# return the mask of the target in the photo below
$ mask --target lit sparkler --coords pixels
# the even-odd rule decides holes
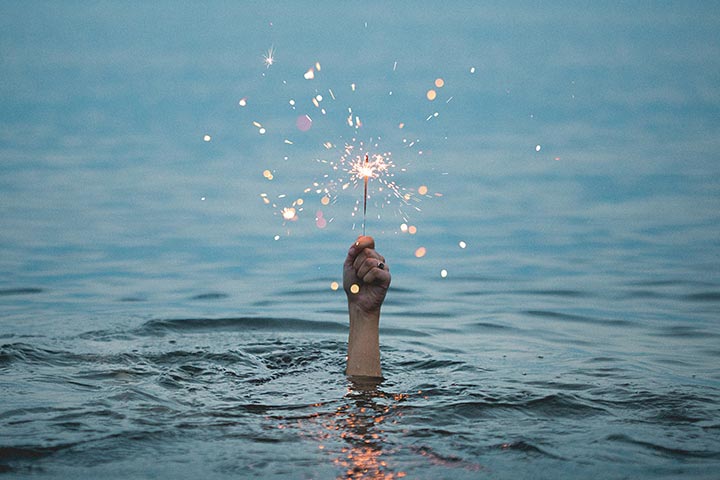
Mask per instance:
[[[370,137],[364,141],[357,138],[366,127],[354,104],[339,105],[342,95],[327,87],[327,95],[315,87],[310,97],[311,106],[305,106],[305,102],[290,96],[281,100],[290,104],[295,119],[296,135],[309,135],[323,131],[326,136],[320,139],[325,151],[314,159],[325,167],[325,171],[301,191],[306,203],[301,199],[282,190],[260,194],[262,201],[273,208],[275,215],[279,216],[284,226],[295,222],[308,215],[304,207],[313,212],[317,228],[324,229],[336,219],[331,210],[344,203],[339,200],[345,190],[363,185],[363,205],[362,234],[366,233],[368,201],[378,209],[377,218],[381,217],[380,210],[389,209],[394,216],[400,218],[400,230],[413,235],[418,229],[410,224],[407,209],[420,211],[419,204],[423,198],[430,197],[426,186],[405,188],[397,183],[395,176],[406,173],[412,155],[420,156],[424,153],[420,146],[420,138],[404,136],[406,121],[411,122],[412,118],[397,124],[398,128],[381,137]],[[437,78],[425,96],[417,98],[431,102],[444,99],[445,79]],[[343,124],[353,130],[353,136],[336,145],[332,138]],[[317,85],[321,64],[317,62],[302,76]],[[264,65],[268,68],[275,65],[275,49],[272,45],[263,56]],[[274,185],[267,185],[272,190],[282,188],[278,182],[273,182],[277,169],[263,171],[263,177]],[[394,163],[392,152],[387,148],[402,147],[403,163],[399,167]],[[351,217],[355,217],[352,229],[356,228],[359,219],[360,203],[358,194]],[[279,139],[287,146],[298,145],[297,137],[284,134]],[[362,94],[362,90],[352,83],[350,89],[354,103]],[[257,121],[252,121],[260,136],[266,133],[265,126]],[[244,96],[238,104],[242,107],[250,105]],[[437,112],[428,116],[427,122],[439,116]],[[335,127],[322,131],[328,126],[328,119]],[[282,79],[283,86],[288,83]],[[419,128],[416,121],[414,128]]]
[[[361,158],[358,158],[352,163],[350,172],[356,180],[362,179],[364,184],[363,205],[363,222],[362,226],[363,230],[363,235],[365,235],[366,225],[366,219],[368,192],[368,183],[370,178],[375,178],[387,170],[389,164],[385,162],[385,158],[381,155],[374,155],[371,163],[369,155],[366,152],[363,162]]]

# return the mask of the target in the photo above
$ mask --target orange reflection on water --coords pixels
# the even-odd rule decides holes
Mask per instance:
[[[392,398],[395,403],[407,397],[403,394],[389,395],[378,389],[381,379],[352,379],[352,386],[345,398],[352,401],[338,408],[332,418],[325,425],[326,429],[340,433],[340,437],[349,445],[341,449],[341,455],[333,462],[344,470],[344,475],[337,478],[356,479],[360,478],[389,480],[404,477],[406,472],[394,472],[389,466],[384,456],[385,433],[383,429],[383,423],[395,404],[384,405],[380,400]]]

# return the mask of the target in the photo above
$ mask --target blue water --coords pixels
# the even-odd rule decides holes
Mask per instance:
[[[190,3],[168,2],[2,2],[0,13],[0,468],[6,477],[89,478],[337,478],[715,478],[720,461],[720,12],[717,4],[599,3],[404,3],[240,5],[233,2]],[[350,142],[392,150],[398,184],[413,190],[426,184],[430,193],[399,214],[400,200],[384,204],[375,189],[366,226],[394,274],[381,321],[382,383],[357,385],[343,375],[347,335],[344,293],[329,288],[339,278],[346,249],[360,232],[360,217],[351,215],[361,191],[350,186],[325,207],[317,194],[304,192]],[[297,197],[305,200],[296,222],[283,222],[278,210]],[[307,133],[296,129],[297,116],[308,114],[314,122]],[[348,107],[363,120],[361,129],[347,125]],[[262,59],[272,45],[276,61],[267,69]],[[322,66],[312,81],[302,77],[317,61]],[[316,209],[332,222],[317,228]],[[431,87],[439,93],[434,103],[424,97]],[[415,235],[403,232],[401,223],[418,227]],[[263,204],[262,192],[278,206]]]

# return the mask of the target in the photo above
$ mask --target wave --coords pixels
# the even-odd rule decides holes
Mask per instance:
[[[42,293],[45,290],[38,288],[12,288],[10,289],[0,289],[0,296],[26,295]]]
[[[602,318],[571,314],[545,310],[528,310],[523,312],[524,313],[531,316],[547,318],[558,320],[575,322],[609,326],[621,326],[626,327],[635,325],[634,323],[626,320]]]
[[[307,320],[283,317],[276,318],[272,317],[228,317],[220,318],[153,319],[147,322],[132,332],[140,336],[153,336],[160,335],[170,332],[182,332],[199,333],[233,331],[266,331],[305,332],[347,334],[348,328],[346,323],[316,320]],[[426,333],[410,329],[390,327],[380,327],[381,335],[422,337],[430,335]]]
[[[603,415],[607,413],[607,409],[600,405],[595,405],[590,401],[569,393],[552,393],[547,395],[528,398],[523,398],[519,396],[503,396],[497,397],[490,395],[473,395],[479,399],[452,402],[442,405],[442,413],[438,416],[451,415],[457,416],[467,419],[472,419],[503,416],[508,412],[520,411],[528,415],[552,418],[587,417],[597,415]]]
[[[624,443],[641,447],[661,456],[679,459],[695,458],[700,459],[720,459],[720,452],[707,450],[691,450],[665,446],[645,440],[639,440],[623,434],[614,434],[606,437],[607,441]]]

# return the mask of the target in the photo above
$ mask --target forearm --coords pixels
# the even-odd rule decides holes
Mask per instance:
[[[349,333],[347,367],[346,374],[350,376],[360,376],[381,377],[379,342],[379,325],[380,311],[368,313],[360,309],[355,305],[349,304],[350,329]]]

